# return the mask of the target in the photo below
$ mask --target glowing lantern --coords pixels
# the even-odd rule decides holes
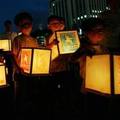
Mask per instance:
[[[32,48],[24,48],[22,49],[21,50],[21,59],[20,66],[23,70],[25,73],[33,75],[40,74],[49,74],[49,70],[51,55],[51,50],[47,49],[43,49],[39,48],[40,49]]]
[[[53,60],[58,57],[59,53],[58,54],[58,49],[57,45],[55,45],[51,48],[52,52],[52,60]],[[55,33],[54,33],[49,40],[49,44],[53,42],[53,40],[57,39],[56,38]]]
[[[112,94],[110,95],[116,94],[120,94],[120,55],[111,55],[108,54],[104,55],[95,55],[91,57],[86,56],[86,72],[85,85],[85,89],[88,91],[99,93],[106,94]]]
[[[66,54],[74,53],[80,46],[80,42],[77,31],[58,31],[54,33],[49,40],[49,44],[50,43],[54,42],[52,41],[56,39],[59,41],[58,45],[54,45],[52,48],[52,60],[53,60],[59,56],[59,55]]]
[[[1,40],[0,41],[0,49],[2,49],[4,51],[11,51],[11,40],[5,39]]]
[[[59,31],[55,33],[57,34],[56,35],[58,42],[59,40],[58,46],[59,54],[67,54],[74,53],[80,46],[80,42],[77,31]]]
[[[0,63],[0,86],[6,86],[7,85],[6,80],[6,69],[4,63]]]

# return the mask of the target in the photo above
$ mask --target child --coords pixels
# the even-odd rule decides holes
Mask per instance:
[[[38,48],[39,46],[36,39],[32,38],[30,35],[30,34],[32,30],[32,17],[29,13],[25,12],[24,12],[17,14],[15,17],[14,21],[16,26],[17,26],[19,30],[22,34],[17,36],[14,40],[13,43],[13,47],[12,51],[16,62],[19,67],[20,61],[20,52],[21,48],[25,47],[28,48],[26,47]]]

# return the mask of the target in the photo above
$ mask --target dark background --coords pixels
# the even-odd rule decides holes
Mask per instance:
[[[43,26],[46,26],[46,22],[48,13],[48,0],[1,0],[0,3],[0,32],[4,31],[3,30],[3,22],[7,19],[9,19],[13,21],[15,15],[20,12],[22,11],[26,11],[31,13],[34,19],[34,23],[37,24],[43,24]],[[14,29],[15,31],[15,27],[14,25]]]

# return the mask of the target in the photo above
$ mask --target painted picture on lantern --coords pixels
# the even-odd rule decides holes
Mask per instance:
[[[59,42],[58,46],[60,53],[60,54],[64,54],[73,53],[80,47],[80,42],[77,31],[58,31],[60,32],[56,32],[57,39]]]
[[[32,50],[30,49],[22,49],[21,52],[21,61],[20,66],[23,70],[25,73],[30,73],[31,59]]]

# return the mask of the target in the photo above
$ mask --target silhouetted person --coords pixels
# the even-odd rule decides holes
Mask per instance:
[[[117,51],[119,50],[120,46],[120,21],[119,23],[120,15],[120,1],[118,0],[107,0],[107,1],[110,6],[109,5],[110,9],[111,10],[107,10],[100,14],[100,17],[106,22],[107,28],[107,32],[106,34],[107,36],[105,41],[103,41],[103,45],[107,46],[107,47],[111,48],[111,50],[112,52]]]

